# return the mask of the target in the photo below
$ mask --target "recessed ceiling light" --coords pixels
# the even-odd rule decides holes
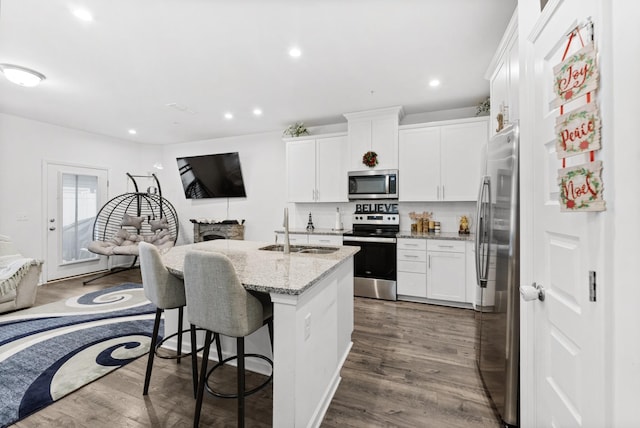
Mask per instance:
[[[137,133],[138,132],[134,129],[130,129],[129,128],[128,133],[132,135],[136,135]]]
[[[86,22],[90,22],[93,21],[93,15],[88,11],[84,9],[77,9],[73,11],[74,16],[79,19]]]
[[[260,108],[256,108],[253,110],[253,114],[256,116],[261,116],[263,112],[262,111]]]
[[[231,120],[233,118],[233,114],[229,112],[228,112],[224,114],[224,118],[228,120]]]
[[[435,79],[431,80],[429,83],[430,88],[431,87],[435,87],[439,86],[441,82],[439,80]]]
[[[38,85],[41,81],[45,80],[45,76],[39,72],[20,66],[9,64],[0,64],[0,69],[7,79],[11,82],[18,85],[26,87],[33,87]]]
[[[298,47],[294,47],[289,50],[289,55],[292,57],[296,58],[300,57],[302,53],[300,49]]]

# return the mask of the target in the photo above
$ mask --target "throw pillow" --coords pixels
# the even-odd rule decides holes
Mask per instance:
[[[142,226],[142,222],[143,222],[145,218],[141,216],[140,217],[132,216],[126,213],[123,216],[121,223],[121,226],[131,226],[136,228],[136,229],[140,230]]]
[[[151,226],[151,231],[154,232],[158,230],[165,229],[169,229],[169,225],[167,219],[165,218],[159,218],[161,219],[153,220],[149,220],[149,222]]]

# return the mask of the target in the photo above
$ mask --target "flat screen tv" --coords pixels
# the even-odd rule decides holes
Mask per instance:
[[[186,199],[246,197],[239,156],[237,152],[232,153],[216,154],[176,158]]]

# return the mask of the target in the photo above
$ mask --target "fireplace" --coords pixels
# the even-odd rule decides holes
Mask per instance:
[[[228,223],[216,223],[212,221],[197,219],[192,219],[190,220],[194,225],[194,242],[199,242],[216,239],[225,239],[244,240],[244,225],[235,223],[230,224]]]

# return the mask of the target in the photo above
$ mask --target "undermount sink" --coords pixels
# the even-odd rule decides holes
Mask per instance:
[[[294,245],[290,245],[290,253],[313,254],[330,254],[335,252],[339,249],[335,247],[322,247],[310,246]],[[269,251],[284,252],[284,245],[280,244],[274,244],[259,248],[259,250]]]

